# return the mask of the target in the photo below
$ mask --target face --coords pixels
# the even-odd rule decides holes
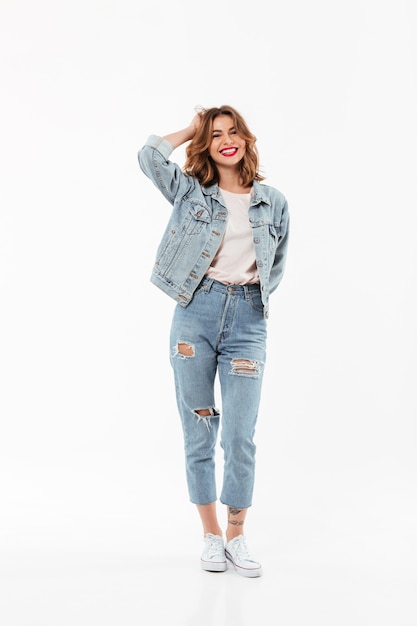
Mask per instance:
[[[244,156],[246,151],[246,142],[238,134],[234,126],[232,117],[228,115],[218,115],[213,122],[213,131],[212,140],[209,149],[209,154],[218,167],[227,167],[236,166]]]

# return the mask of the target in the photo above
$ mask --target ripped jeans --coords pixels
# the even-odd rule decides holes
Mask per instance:
[[[177,403],[183,430],[187,485],[191,502],[198,504],[208,504],[217,500],[215,461],[216,444],[221,419],[220,442],[224,458],[223,481],[220,500],[225,505],[238,508],[251,507],[254,484],[256,446],[253,441],[258,413],[266,351],[266,321],[264,317],[259,285],[229,286],[205,277],[187,307],[176,306],[172,322],[170,341],[171,345],[171,362],[174,374]],[[215,404],[215,382],[217,374],[221,392],[221,415]]]

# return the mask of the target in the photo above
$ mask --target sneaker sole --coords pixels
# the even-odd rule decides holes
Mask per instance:
[[[255,569],[243,568],[237,565],[233,560],[232,556],[226,551],[226,557],[231,563],[234,567],[237,573],[242,576],[245,577],[258,577],[262,576],[262,568],[260,567]]]
[[[201,567],[204,571],[219,572],[223,572],[227,570],[227,562],[213,562],[215,563],[208,562],[201,560]]]

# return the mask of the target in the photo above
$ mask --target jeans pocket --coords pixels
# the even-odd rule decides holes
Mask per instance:
[[[261,294],[256,292],[251,292],[253,293],[250,293],[249,301],[251,305],[255,310],[263,313],[263,304],[261,296]]]

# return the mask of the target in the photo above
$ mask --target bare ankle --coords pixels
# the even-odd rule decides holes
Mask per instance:
[[[201,519],[203,530],[204,535],[210,533],[214,535],[222,536],[223,534],[217,518],[216,501],[206,505],[197,505],[197,509],[199,513]]]
[[[244,523],[247,511],[246,509],[241,509],[234,507],[228,506],[228,524],[226,532],[226,540],[229,541],[240,535],[244,535]]]

